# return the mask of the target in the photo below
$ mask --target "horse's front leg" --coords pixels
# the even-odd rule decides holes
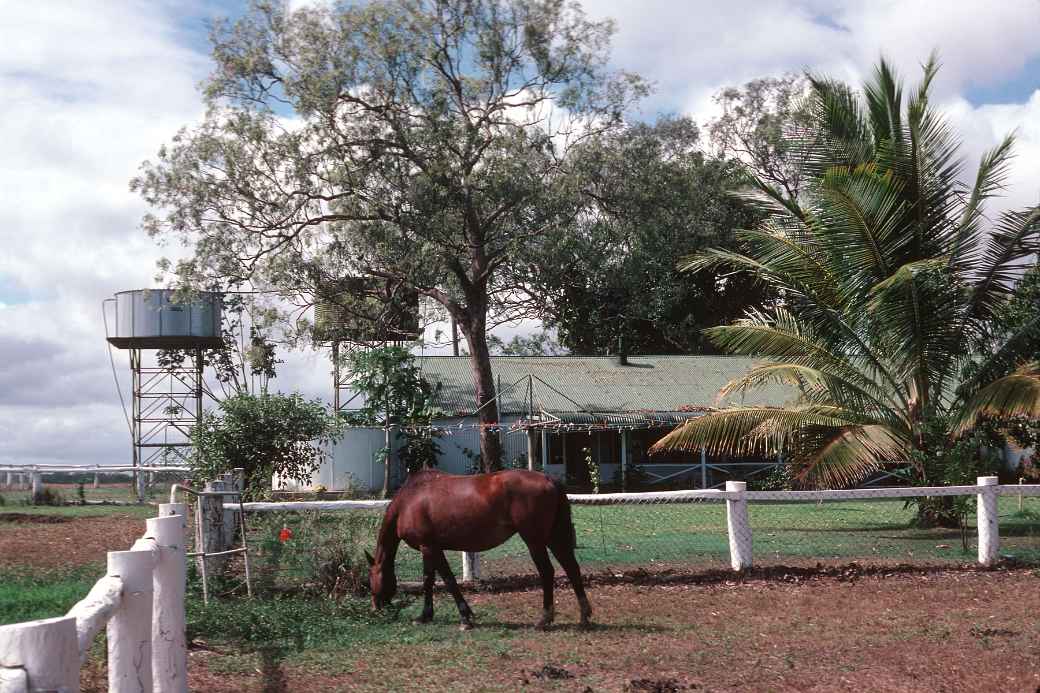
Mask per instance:
[[[474,614],[462,594],[445,555],[441,549],[433,549],[437,570],[440,574],[447,588],[454,599],[460,614],[461,623],[460,630],[470,630],[473,626]]]
[[[419,617],[414,620],[415,623],[420,624],[429,623],[433,618],[433,590],[435,579],[436,560],[433,550],[427,547],[422,547],[421,551],[423,562],[423,569],[424,579],[423,583],[424,593],[424,604],[423,609]]]

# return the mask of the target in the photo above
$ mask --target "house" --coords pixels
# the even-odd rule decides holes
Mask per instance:
[[[755,359],[735,356],[527,357],[501,356],[491,358],[498,394],[503,461],[506,466],[538,468],[578,486],[590,483],[585,457],[591,456],[599,466],[601,482],[609,483],[637,473],[648,483],[680,483],[692,487],[720,486],[727,478],[742,478],[771,466],[776,460],[748,459],[715,459],[702,453],[671,452],[648,455],[649,448],[664,435],[688,419],[722,405],[751,404],[780,406],[793,400],[796,394],[788,387],[770,386],[718,401],[719,389],[757,363]],[[452,473],[468,473],[475,468],[479,451],[479,427],[472,371],[468,357],[431,356],[418,359],[426,378],[439,385],[437,407],[446,414],[433,422],[439,448],[439,468]],[[342,489],[348,478],[353,485],[381,488],[383,473],[376,454],[383,445],[384,431],[376,429],[352,429],[332,449],[329,462],[315,474],[314,482],[331,490]]]

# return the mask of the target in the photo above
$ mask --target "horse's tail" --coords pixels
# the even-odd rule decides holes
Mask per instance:
[[[553,485],[557,492],[557,509],[552,530],[552,536],[554,543],[558,542],[562,546],[574,550],[577,544],[576,533],[572,520],[571,505],[564,485],[559,479],[551,478]]]

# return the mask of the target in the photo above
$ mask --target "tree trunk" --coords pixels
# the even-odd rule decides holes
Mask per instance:
[[[490,356],[483,319],[474,320],[476,325],[463,327],[463,332],[469,345],[471,366],[473,370],[480,427],[480,447],[482,472],[487,473],[501,468],[502,447],[497,427],[499,423],[499,413],[496,398],[496,390],[490,362]]]

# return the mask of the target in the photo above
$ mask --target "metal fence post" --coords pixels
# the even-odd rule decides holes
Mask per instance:
[[[726,481],[726,491],[739,494],[736,499],[727,499],[727,518],[731,563],[732,568],[737,571],[741,571],[752,566],[752,536],[747,509],[747,501],[744,495],[746,491],[746,482],[736,481]]]
[[[984,566],[989,566],[996,562],[998,558],[1000,542],[998,516],[998,476],[977,477],[979,491],[977,497],[978,553],[978,562]]]

